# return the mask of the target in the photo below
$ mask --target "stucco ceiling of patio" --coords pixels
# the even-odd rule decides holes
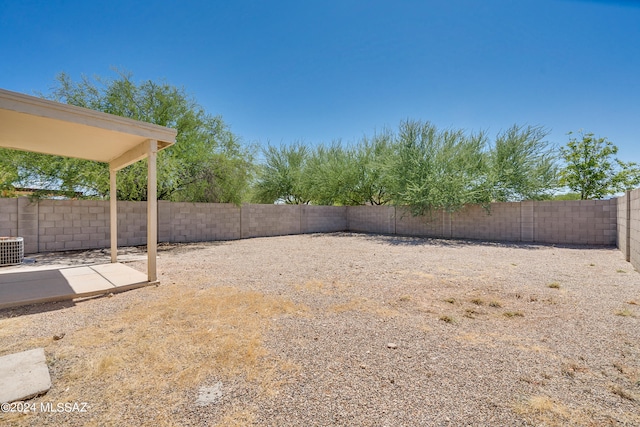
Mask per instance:
[[[97,161],[110,163],[149,140],[158,140],[158,150],[169,146],[175,142],[176,130],[91,110],[0,89],[0,147]]]

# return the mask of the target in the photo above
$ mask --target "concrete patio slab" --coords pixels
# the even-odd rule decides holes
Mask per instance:
[[[51,386],[51,380],[43,347],[35,349],[0,357],[0,403],[8,403],[20,400],[24,400],[47,392]]]
[[[103,294],[119,292],[156,283],[148,281],[147,275],[120,263],[111,263],[107,264],[61,268],[12,270],[5,272],[0,272],[0,309],[37,303],[66,300]]]

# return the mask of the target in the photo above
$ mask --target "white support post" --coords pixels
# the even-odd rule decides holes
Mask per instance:
[[[157,157],[157,140],[148,140],[148,171],[147,194],[147,242],[148,264],[148,281],[153,282],[157,281],[156,261],[157,253],[157,173],[156,169]]]
[[[117,260],[117,191],[116,178],[117,170],[110,167],[110,240],[111,262],[116,264]]]

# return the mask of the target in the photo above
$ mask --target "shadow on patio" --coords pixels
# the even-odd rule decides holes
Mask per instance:
[[[148,281],[147,275],[120,263],[88,265],[67,267],[38,267],[21,270],[17,269],[0,270],[0,309],[46,302],[70,300],[78,298],[110,293],[120,292],[156,283]]]

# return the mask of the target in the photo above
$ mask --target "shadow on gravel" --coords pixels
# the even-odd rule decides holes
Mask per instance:
[[[0,309],[0,320],[9,318],[25,316],[41,313],[65,309],[75,306],[77,301],[71,300],[66,301],[50,302],[27,305],[23,306]]]
[[[344,233],[335,233],[336,235],[358,237],[371,241],[392,246],[420,246],[443,247],[451,248],[473,246],[494,247],[533,250],[538,250],[546,248],[554,248],[577,249],[585,250],[592,249],[604,249],[617,250],[616,246],[592,245],[572,245],[522,242],[492,241],[463,239],[450,239],[423,237],[362,233],[355,233],[348,232]]]

